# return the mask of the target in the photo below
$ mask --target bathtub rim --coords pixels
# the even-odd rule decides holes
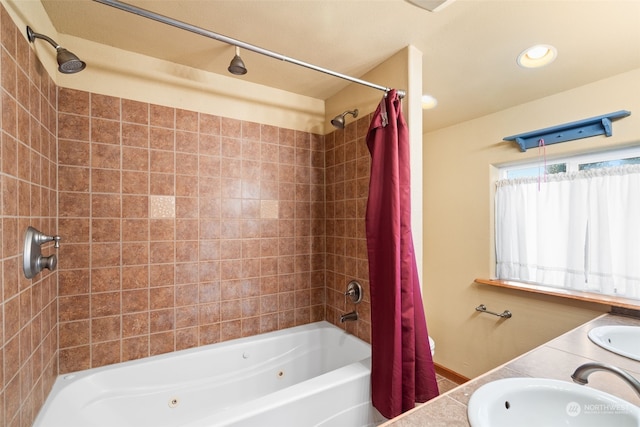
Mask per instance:
[[[259,337],[271,340],[283,336],[321,330],[329,330],[337,332],[343,337],[355,340],[370,347],[370,344],[345,330],[325,320],[305,324],[245,337],[238,338],[191,348],[146,357],[93,368],[60,374],[56,377],[55,381],[35,419],[33,426],[40,427],[46,420],[46,415],[54,404],[56,395],[62,393],[64,389],[82,380],[98,374],[116,369],[133,367],[147,364],[151,362],[203,352],[210,351],[215,347],[216,350],[235,347],[254,342]],[[370,363],[370,355],[358,362]]]

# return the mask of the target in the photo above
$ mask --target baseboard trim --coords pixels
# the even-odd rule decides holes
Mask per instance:
[[[457,384],[462,384],[470,380],[470,379],[466,377],[461,375],[456,372],[449,369],[436,363],[434,363],[435,368],[435,372],[443,377],[448,379]]]

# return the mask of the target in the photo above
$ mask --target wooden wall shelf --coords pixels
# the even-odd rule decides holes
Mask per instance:
[[[578,121],[546,128],[538,130],[505,137],[504,141],[515,141],[523,152],[530,148],[553,144],[605,134],[608,137],[612,135],[612,121],[621,118],[629,116],[631,113],[625,109],[615,112]]]

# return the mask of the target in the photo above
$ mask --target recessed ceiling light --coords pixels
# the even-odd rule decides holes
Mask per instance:
[[[557,51],[553,46],[540,44],[531,47],[523,51],[517,58],[517,63],[524,68],[538,68],[549,64],[554,61],[557,56]]]
[[[433,96],[426,94],[421,97],[422,109],[431,109],[436,107],[437,105],[437,100]]]

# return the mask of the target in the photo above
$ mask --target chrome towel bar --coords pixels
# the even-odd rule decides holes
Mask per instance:
[[[512,313],[508,310],[504,310],[502,313],[498,313],[487,310],[487,307],[483,304],[481,304],[475,308],[475,310],[481,312],[486,313],[497,316],[502,318],[507,319],[512,317]]]

